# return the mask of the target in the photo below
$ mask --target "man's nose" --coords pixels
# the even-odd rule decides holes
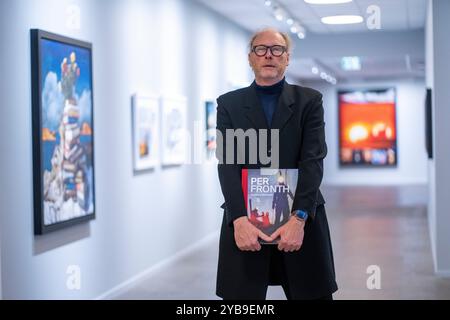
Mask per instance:
[[[272,55],[270,50],[268,49],[265,55],[265,59],[272,59]]]

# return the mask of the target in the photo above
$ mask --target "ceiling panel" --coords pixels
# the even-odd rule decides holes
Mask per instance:
[[[336,26],[323,26],[319,18],[329,15],[350,14],[356,14],[361,15],[366,19],[369,15],[366,9],[373,4],[379,7],[381,15],[382,30],[389,31],[397,31],[415,29],[424,27],[426,14],[427,0],[355,0],[351,3],[332,5],[314,5],[308,4],[301,0],[278,0],[278,2],[295,18],[305,25],[306,29],[311,32],[326,33],[365,32],[368,28],[361,28],[361,24],[346,27]],[[275,24],[267,22],[271,19],[277,23],[271,15],[270,9],[264,5],[264,0],[230,0],[226,1],[220,0],[196,0],[217,12],[225,16],[234,22],[251,31],[258,29],[262,26]],[[252,21],[247,21],[251,18]]]
[[[338,5],[309,5],[314,12],[315,12],[317,16],[322,17],[334,15],[361,15],[362,13],[358,7],[355,3],[356,2],[349,2],[351,3],[347,3]]]
[[[341,34],[353,34],[366,32],[368,37],[374,32],[405,31],[423,29],[426,22],[427,0],[355,0],[351,3],[336,5],[310,5],[301,0],[273,0],[278,2],[291,16],[299,21],[307,29],[307,37],[314,37],[314,35]],[[371,57],[362,57],[363,69],[358,72],[347,72],[340,69],[340,56],[332,59],[321,60],[301,59],[301,50],[295,50],[300,53],[294,59],[292,55],[289,70],[290,75],[298,78],[315,79],[321,79],[316,75],[312,74],[311,69],[314,63],[319,64],[341,80],[375,78],[394,76],[423,76],[423,57],[411,58],[412,70],[407,70],[404,53],[391,57],[379,57],[375,54]],[[264,5],[264,0],[196,0],[245,29],[252,32],[263,27],[270,26],[288,32],[288,26],[284,21],[280,22],[273,17],[271,8]],[[329,15],[352,14],[362,15],[366,20],[369,15],[366,9],[373,4],[380,8],[381,18],[381,30],[369,30],[365,21],[359,24],[349,25],[326,25],[321,22],[321,18]],[[301,48],[302,42],[297,40],[296,47]]]

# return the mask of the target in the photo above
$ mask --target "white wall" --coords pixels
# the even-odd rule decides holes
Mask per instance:
[[[448,61],[450,54],[450,44],[448,33],[450,26],[450,2],[446,0],[433,0],[429,2],[426,27],[426,78],[426,82],[433,90],[433,140],[434,158],[428,162],[428,171],[430,179],[429,192],[430,196],[429,211],[429,226],[436,274],[450,277],[450,253],[449,249],[450,239],[449,225],[450,227],[449,203],[450,177],[450,149],[449,145],[450,129],[449,123],[450,115],[450,92],[449,88],[450,78],[450,65]]]
[[[1,241],[0,243],[0,299],[1,301],[3,296],[2,293],[2,275],[1,260]],[[1,233],[0,235],[0,242],[1,240]]]
[[[436,201],[436,193],[435,186],[436,184],[434,160],[430,159],[428,161],[428,176],[429,180],[428,191],[428,219],[430,238],[434,266],[437,266],[436,259],[436,211],[435,207]],[[433,13],[432,2],[428,1],[427,14],[425,30],[425,56],[426,62],[425,66],[426,74],[426,84],[427,88],[434,88],[434,69],[433,48],[434,44],[433,33]],[[434,144],[435,140],[433,131],[433,153],[435,153],[435,148]],[[432,92],[432,105],[434,110],[434,98],[433,100],[434,90]],[[435,118],[435,111],[432,112],[432,117]],[[432,121],[434,124],[435,120]]]
[[[216,97],[229,89],[229,83],[249,82],[250,71],[246,58],[247,33],[215,14],[192,1],[178,0],[161,0],[155,1],[131,0],[8,0],[1,2],[0,19],[3,45],[0,60],[3,76],[1,89],[2,104],[0,120],[0,135],[12,139],[2,139],[2,156],[0,162],[0,202],[1,270],[3,274],[3,297],[25,299],[87,299],[96,297],[217,230],[221,220],[220,205],[222,201],[215,165],[186,165],[177,167],[159,168],[150,173],[133,175],[132,163],[130,98],[133,93],[181,94],[187,96],[189,128],[193,129],[193,120],[204,120],[202,99]],[[96,220],[43,236],[33,237],[32,143],[31,110],[30,55],[29,32],[30,28],[38,28],[91,42],[93,46],[96,204]],[[66,270],[69,265],[78,265],[81,269],[81,291],[66,290]],[[66,27],[66,9],[69,4],[77,4],[81,9],[81,30],[73,30]]]
[[[324,177],[323,184],[330,185],[390,185],[427,184],[427,161],[425,149],[424,124],[424,106],[425,88],[423,80],[406,80],[402,80],[356,83],[334,86],[328,85],[321,82],[305,83],[304,85],[312,87],[322,92],[325,112],[326,132],[326,138],[328,149],[328,153],[324,163]],[[383,88],[385,87],[395,87],[397,92],[397,107],[396,111],[397,125],[398,162],[397,167],[389,168],[339,168],[338,111],[338,102],[337,91],[341,89],[364,88]]]

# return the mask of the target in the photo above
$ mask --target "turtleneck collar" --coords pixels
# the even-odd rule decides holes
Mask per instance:
[[[258,93],[270,95],[277,94],[281,94],[283,87],[283,86],[285,82],[285,78],[283,76],[283,79],[276,83],[272,85],[268,86],[261,86],[256,83],[256,81],[254,81],[254,83],[255,87],[258,92]]]

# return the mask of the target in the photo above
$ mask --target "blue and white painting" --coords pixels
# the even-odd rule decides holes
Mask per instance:
[[[92,69],[91,52],[86,48],[48,39],[42,38],[39,43],[40,48],[41,114],[41,170],[43,186],[42,200],[43,204],[43,224],[47,226],[92,214],[94,213],[94,183],[93,160]]]

